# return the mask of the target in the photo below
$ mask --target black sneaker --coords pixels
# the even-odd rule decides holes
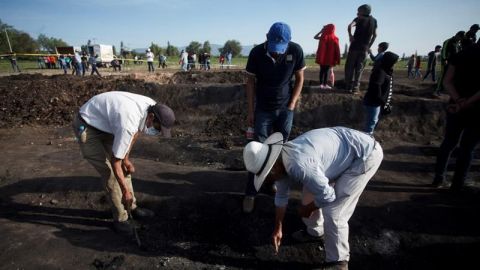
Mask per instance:
[[[132,216],[136,219],[143,220],[151,218],[155,216],[154,212],[148,209],[144,208],[136,207],[138,208],[133,209],[131,213],[132,213]]]
[[[126,236],[133,236],[134,234],[134,225],[132,224],[127,220],[122,222],[116,221],[113,222],[113,227],[116,233]]]

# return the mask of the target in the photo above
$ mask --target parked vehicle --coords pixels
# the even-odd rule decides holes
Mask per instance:
[[[113,46],[111,45],[97,44],[93,44],[95,45],[88,46],[88,53],[91,55],[97,55],[97,66],[102,67],[108,67],[111,65],[111,61],[114,59]]]

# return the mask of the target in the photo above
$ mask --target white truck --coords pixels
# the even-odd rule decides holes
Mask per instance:
[[[112,45],[96,44],[95,44],[88,47],[88,51],[90,55],[97,55],[97,65],[100,66],[107,67],[111,65],[111,62],[114,58],[113,47]]]

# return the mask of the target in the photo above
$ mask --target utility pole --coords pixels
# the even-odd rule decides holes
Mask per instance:
[[[10,51],[11,54],[13,52],[12,49],[8,34],[7,29],[4,29],[6,36]]]

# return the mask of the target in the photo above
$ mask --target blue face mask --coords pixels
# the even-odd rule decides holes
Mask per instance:
[[[146,135],[155,136],[159,135],[160,134],[162,133],[156,129],[152,126],[152,127],[146,129],[145,132]]]

